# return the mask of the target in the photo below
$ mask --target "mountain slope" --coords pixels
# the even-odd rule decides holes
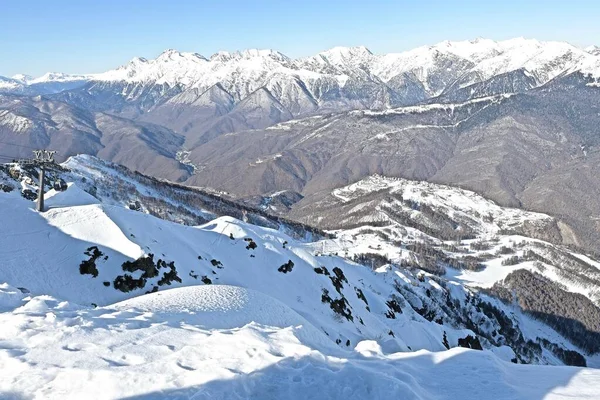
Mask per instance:
[[[80,157],[65,164],[72,170],[48,170],[49,180],[65,179],[69,183],[67,191],[49,191],[47,200],[48,210],[42,214],[33,211],[28,190],[35,190],[35,170],[8,166],[1,171],[3,230],[10,232],[0,249],[4,264],[0,279],[35,295],[49,295],[84,305],[103,305],[171,287],[218,284],[233,285],[255,290],[277,299],[303,317],[326,335],[334,346],[350,348],[362,340],[376,340],[385,352],[425,349],[438,350],[456,346],[469,335],[478,338],[475,347],[483,346],[507,361],[527,363],[594,365],[600,348],[571,344],[579,337],[564,336],[531,318],[517,308],[467,286],[469,271],[481,272],[479,263],[467,262],[463,251],[449,249],[439,265],[421,257],[442,244],[433,235],[445,236],[442,232],[426,230],[427,223],[416,224],[404,221],[391,230],[410,230],[412,238],[381,233],[375,242],[371,233],[349,230],[337,232],[334,239],[323,241],[308,228],[280,223],[277,230],[258,226],[228,217],[221,217],[199,226],[186,226],[171,222],[192,213],[209,218],[210,213],[167,185],[147,186],[132,180],[126,170],[100,164],[89,157]],[[474,218],[468,223],[448,210],[439,210],[438,220],[460,221],[464,233],[492,243],[485,230],[508,225],[514,232],[500,233],[502,240],[515,237],[530,246],[541,242],[517,236],[528,224],[542,228],[553,220],[546,216],[501,209],[471,194],[479,208],[490,208],[498,221],[496,226]],[[356,248],[344,258],[332,254],[331,243],[343,243],[356,234],[360,236]],[[398,239],[401,243],[401,258],[368,267],[370,252],[390,256],[390,247],[398,250]],[[157,197],[162,201],[165,220],[152,216]],[[497,270],[504,256],[497,256],[485,269]],[[595,300],[593,284],[578,289]],[[574,289],[580,282],[559,278],[560,283]],[[558,261],[565,251],[557,248],[551,258]],[[124,208],[122,197],[138,200]],[[41,247],[33,253],[29,243],[38,243]],[[449,194],[466,196],[447,188]],[[554,267],[547,265],[549,277]],[[103,184],[107,176],[112,185]],[[258,217],[248,212],[248,219]],[[449,272],[440,273],[436,266]],[[494,272],[499,281],[503,275]],[[376,251],[367,250],[374,244]]]
[[[292,190],[306,195],[352,183],[374,173],[454,185],[473,190],[506,206],[517,206],[558,216],[575,230],[574,244],[596,250],[600,233],[590,215],[594,216],[599,205],[594,194],[600,189],[593,177],[596,173],[598,108],[598,88],[592,85],[594,80],[577,72],[554,80],[543,86],[515,95],[498,95],[457,103],[421,105],[382,111],[357,111],[306,118],[282,123],[266,129],[227,134],[191,150],[190,161],[205,168],[202,173],[192,176],[187,182],[219,188],[241,196],[266,194],[283,190]]]
[[[159,174],[174,181],[181,181],[189,176],[188,168],[180,163],[175,158],[184,141],[182,137],[161,126],[129,120],[98,112],[93,112],[74,107],[67,104],[38,97],[32,98],[10,95],[0,95],[0,136],[2,155],[6,157],[23,158],[32,158],[31,150],[38,148],[51,148],[57,150],[56,160],[62,161],[73,155],[82,153],[96,155],[105,159],[121,163],[131,168],[153,174]]]
[[[219,52],[208,58],[195,53],[183,53],[170,49],[151,60],[139,57],[116,69],[99,74],[74,76],[53,73],[37,79],[5,80],[4,90],[32,94],[47,94],[78,107],[152,121],[191,137],[187,144],[192,146],[226,113],[259,90],[267,90],[288,112],[273,119],[269,108],[263,109],[259,118],[272,124],[286,119],[318,113],[359,109],[383,109],[415,104],[434,97],[448,101],[462,101],[485,96],[518,92],[540,86],[559,76],[576,71],[595,74],[599,71],[598,56],[593,50],[587,51],[562,42],[543,42],[535,40],[517,38],[499,42],[482,39],[460,42],[445,42],[400,53],[374,55],[364,47],[349,48],[337,47],[310,57],[294,60],[274,50],[247,50],[233,53]],[[219,112],[211,118],[206,112],[204,94],[216,86],[221,91],[227,105],[217,100]],[[238,122],[226,124],[209,135],[228,129],[232,131],[255,128],[252,122],[245,125],[240,117],[232,116]],[[199,125],[200,121],[206,122],[209,128]]]
[[[526,242],[526,246],[550,244],[504,231],[548,226],[552,217],[499,207],[474,194],[452,188],[377,177],[333,192],[333,200],[363,211],[363,228],[339,230],[331,240],[312,242],[310,231],[292,238],[283,224],[275,230],[223,216],[200,226],[185,226],[171,221],[193,210],[200,216],[210,214],[181,195],[173,186],[146,178],[86,155],[47,170],[49,181],[67,180],[66,191],[48,190],[46,212],[36,213],[28,191],[36,190],[36,169],[10,164],[0,167],[0,210],[5,236],[1,242],[0,297],[0,377],[0,396],[39,396],[64,399],[67,382],[70,396],[84,396],[97,391],[106,398],[184,396],[230,398],[232,390],[245,397],[264,393],[264,386],[277,381],[273,393],[288,397],[339,397],[339,385],[329,385],[331,378],[351,389],[344,398],[404,394],[413,398],[477,398],[492,393],[513,398],[576,396],[593,398],[598,378],[592,369],[514,365],[518,363],[597,365],[599,349],[594,340],[576,345],[577,336],[530,316],[529,302],[524,308],[498,300],[493,293],[518,286],[515,274],[488,293],[465,286],[467,267],[451,264],[446,275],[437,276],[415,244],[441,246],[455,261],[465,256],[462,238],[453,247],[428,232],[426,205],[439,213],[435,220],[458,223],[454,230],[477,236],[480,247],[499,234],[501,244],[508,237]],[[390,226],[370,226],[381,207],[360,207],[365,198],[373,200],[387,189],[413,203],[411,218],[399,221],[377,219]],[[393,262],[367,268],[369,256],[361,251],[374,245],[373,253],[385,254],[391,244],[415,263]],[[180,205],[161,220],[147,213],[152,198]],[[357,247],[346,246],[359,263],[332,254],[331,242],[343,245],[353,240]],[[463,370],[475,367],[479,377],[490,377],[484,387],[470,384],[472,377]],[[577,303],[598,310],[584,295]],[[122,199],[138,199],[134,207],[123,207]],[[410,232],[408,236],[388,236],[393,230]],[[552,281],[544,281],[545,290],[557,291]],[[407,211],[402,204],[394,205],[399,215]],[[484,269],[499,270],[490,260]],[[557,258],[566,250],[554,246]],[[335,204],[321,203],[322,211]]]

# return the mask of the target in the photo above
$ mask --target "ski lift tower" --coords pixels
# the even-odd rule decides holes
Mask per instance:
[[[37,212],[44,212],[44,189],[45,167],[51,165],[55,164],[54,156],[57,152],[53,150],[33,150],[34,155],[34,159],[24,160],[20,160],[19,163],[33,165],[40,167],[39,178],[38,192],[37,207]]]

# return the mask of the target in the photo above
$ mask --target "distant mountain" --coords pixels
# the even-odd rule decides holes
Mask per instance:
[[[3,100],[0,104],[1,141],[26,146],[20,148],[0,143],[0,153],[5,157],[22,156],[33,147],[55,145],[63,157],[85,151],[147,173],[193,185],[211,186],[238,196],[260,198],[285,189],[302,196],[353,182],[374,173],[459,185],[482,193],[503,205],[520,206],[557,215],[573,229],[572,242],[598,251],[600,236],[595,220],[598,185],[595,175],[600,78],[600,58],[596,48],[581,49],[563,42],[548,42],[519,38],[499,42],[485,39],[457,42],[444,42],[401,53],[376,55],[364,47],[337,47],[308,58],[292,59],[271,49],[216,53],[210,57],[168,49],[155,59],[136,58],[117,69],[94,75],[49,74],[37,79],[21,76],[0,79]],[[139,133],[123,136],[135,142],[135,157],[129,150],[134,145],[111,133],[118,124]],[[81,125],[94,134],[75,134]],[[97,125],[97,118],[111,123]]]
[[[174,159],[183,143],[183,137],[161,126],[134,121],[107,114],[80,109],[61,102],[54,101],[39,97],[30,97],[11,95],[0,95],[0,141],[3,145],[1,154],[18,158],[32,158],[32,148],[51,148],[57,150],[56,159],[61,161],[73,155],[82,153],[96,155],[128,166],[134,169],[143,170],[176,181],[184,180],[190,176],[189,168]]]
[[[586,73],[599,74],[598,55],[594,48],[581,49],[563,42],[547,42],[518,38],[499,42],[485,39],[459,42],[445,42],[400,53],[374,55],[365,47],[337,47],[311,57],[294,60],[274,50],[248,50],[237,52],[219,52],[208,58],[196,53],[184,53],[169,49],[153,60],[137,57],[117,69],[98,74],[84,75],[48,74],[36,79],[26,78],[3,83],[0,90],[33,94],[56,94],[55,98],[76,106],[159,123],[190,137],[186,145],[193,146],[227,130],[253,129],[304,115],[359,109],[383,109],[409,105],[440,96],[448,100],[465,100],[486,95],[519,92],[541,85],[562,74],[585,69]],[[236,116],[220,120],[238,104],[260,89],[265,94],[259,101],[266,102],[253,112],[261,114],[245,124]],[[494,87],[483,91],[480,84]]]
[[[22,81],[13,78],[9,78],[1,76],[0,77],[0,91],[9,92],[15,92],[22,89],[24,85]]]
[[[0,93],[8,93],[29,95],[52,94],[81,87],[91,79],[91,75],[73,75],[61,73],[47,73],[42,76],[37,78],[22,74],[15,75],[11,78],[0,77]]]

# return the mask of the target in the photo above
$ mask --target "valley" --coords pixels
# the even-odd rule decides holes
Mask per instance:
[[[600,55],[598,48],[520,38],[497,41],[483,39],[447,41],[398,53],[375,54],[363,46],[330,48],[312,56],[293,58],[274,50],[219,51],[210,56],[168,49],[152,60],[139,56],[117,68],[95,73],[0,77],[0,398],[12,399],[313,398],[534,399],[596,398],[600,381],[600,146]],[[39,178],[40,162],[29,161],[33,149],[56,149],[56,162],[45,162],[45,180]],[[45,193],[45,210],[37,213],[35,203],[40,190]]]

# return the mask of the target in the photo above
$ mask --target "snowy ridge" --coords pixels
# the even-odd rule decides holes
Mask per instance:
[[[130,82],[147,81],[162,83],[202,86],[212,86],[213,82],[205,81],[207,75],[212,74],[222,77],[232,73],[236,69],[257,69],[274,70],[301,75],[308,72],[324,74],[356,74],[358,69],[365,67],[372,71],[373,75],[384,81],[388,81],[395,76],[408,72],[420,74],[422,79],[426,81],[429,71],[436,69],[436,60],[443,56],[463,60],[471,65],[469,73],[483,74],[482,81],[498,74],[512,71],[523,68],[536,75],[538,79],[542,83],[571,68],[577,69],[578,62],[594,59],[594,50],[581,49],[564,42],[545,42],[532,39],[517,38],[503,41],[496,41],[485,39],[457,42],[445,41],[432,46],[425,46],[402,53],[392,53],[380,56],[372,54],[366,47],[336,47],[308,58],[293,60],[282,54],[273,50],[263,50],[253,49],[235,53],[223,52],[216,53],[208,59],[196,53],[183,53],[173,50],[167,50],[153,60],[135,58],[130,63],[115,70],[92,76],[97,80],[126,80]]]
[[[355,183],[333,191],[332,195],[345,203],[358,199],[370,193],[386,190],[391,194],[399,194],[403,200],[417,203],[426,204],[437,210],[443,210],[444,214],[467,221],[471,219],[478,219],[477,223],[472,226],[481,233],[493,235],[512,226],[518,226],[526,221],[535,222],[553,220],[549,215],[516,209],[501,207],[479,195],[473,192],[448,186],[435,184],[427,182],[385,177],[374,175]]]
[[[273,76],[282,74],[295,77],[305,82],[315,98],[319,97],[316,91],[315,81],[333,79],[343,87],[350,76],[370,80],[374,79],[389,83],[393,78],[407,74],[415,76],[425,87],[431,96],[439,95],[445,87],[434,87],[430,77],[444,81],[446,86],[463,76],[471,77],[460,82],[460,87],[488,79],[493,76],[521,69],[525,70],[537,80],[538,84],[542,84],[563,73],[583,69],[599,57],[592,51],[584,50],[563,42],[544,42],[531,39],[517,38],[504,41],[481,39],[471,41],[453,42],[446,41],[432,46],[425,46],[402,53],[392,53],[379,56],[372,54],[366,47],[336,47],[308,58],[293,60],[278,52],[271,50],[249,50],[234,53],[220,52],[207,59],[195,53],[181,53],[174,50],[167,50],[154,60],[138,58],[115,70],[93,76],[93,80],[108,81],[149,82],[172,85],[181,84],[188,87],[208,88],[217,83],[231,83],[227,89],[240,94],[239,82],[260,81],[251,91],[262,86]],[[444,68],[449,61],[454,65],[450,68]]]
[[[229,217],[221,217],[200,226],[185,226],[148,215],[141,204],[138,212],[120,205],[118,191],[148,191],[148,186],[128,187],[116,179],[111,196],[100,183],[103,176],[122,173],[115,167],[86,156],[66,162],[72,171],[48,171],[49,179],[68,179],[66,191],[48,190],[47,212],[37,214],[26,190],[36,190],[35,173],[11,164],[0,169],[0,214],[6,234],[1,242],[0,290],[0,394],[65,398],[65,388],[74,399],[103,387],[99,398],[119,398],[169,392],[181,397],[223,398],[233,390],[243,397],[258,396],[268,382],[278,382],[276,393],[286,398],[305,385],[317,391],[300,391],[299,399],[320,394],[339,399],[339,392],[326,384],[334,376],[348,388],[343,398],[405,394],[415,399],[461,395],[480,399],[483,388],[464,385],[454,371],[468,365],[478,365],[478,373],[489,377],[493,390],[517,398],[571,394],[593,397],[584,384],[600,380],[593,370],[565,369],[537,370],[542,367],[512,365],[510,361],[562,364],[561,359],[543,346],[537,352],[532,344],[544,340],[568,351],[581,352],[576,346],[549,327],[525,315],[519,309],[466,287],[460,279],[441,278],[420,269],[388,264],[373,269],[332,254],[320,244],[298,241],[279,230],[261,227]],[[336,191],[336,199],[348,203],[365,191],[403,188],[407,201],[421,197],[426,188],[373,176],[369,181]],[[484,201],[469,193],[441,188],[441,206],[459,203],[458,210],[466,214],[482,208]],[[491,309],[505,317],[521,336],[516,342],[503,332],[505,324],[481,309]],[[470,335],[486,350],[479,352],[450,349]],[[507,218],[498,206],[493,217],[501,224],[520,223],[523,217],[508,211]],[[147,384],[132,384],[143,375],[156,377]],[[513,385],[528,373],[532,384]],[[545,219],[544,215],[525,214],[527,220]],[[588,365],[597,365],[596,356],[588,355]],[[247,385],[260,376],[267,380]],[[466,328],[463,319],[469,319],[472,329]],[[227,379],[227,392],[219,384]],[[148,194],[164,197],[160,190]],[[430,373],[438,377],[432,386]],[[31,242],[39,246],[32,252]]]
[[[137,57],[116,69],[97,74],[74,75],[50,73],[36,79],[18,74],[14,79],[4,78],[0,81],[0,90],[13,91],[37,85],[65,84],[88,81],[104,84],[132,84],[123,95],[131,100],[140,94],[140,86],[164,85],[171,88],[179,87],[185,94],[179,96],[181,103],[190,104],[200,94],[218,84],[239,102],[261,87],[276,93],[277,100],[285,104],[280,98],[282,93],[294,93],[286,106],[291,110],[308,94],[311,102],[318,102],[327,108],[344,106],[351,109],[362,108],[385,108],[400,104],[413,104],[423,99],[440,95],[448,88],[462,88],[509,72],[522,70],[541,85],[560,75],[578,71],[598,75],[598,51],[594,48],[581,49],[564,42],[548,42],[522,38],[501,41],[483,39],[455,42],[445,41],[432,46],[423,46],[406,52],[375,55],[365,47],[336,47],[308,58],[292,59],[277,51],[253,49],[233,52],[221,51],[207,58],[197,53],[181,52],[169,48],[154,59]],[[361,93],[369,99],[334,101],[331,97],[348,86],[351,93]],[[295,114],[312,112],[315,105],[303,104]],[[366,87],[379,87],[379,92],[369,94]],[[52,90],[60,91],[65,89],[57,86]],[[403,99],[395,99],[395,96],[409,96]]]

